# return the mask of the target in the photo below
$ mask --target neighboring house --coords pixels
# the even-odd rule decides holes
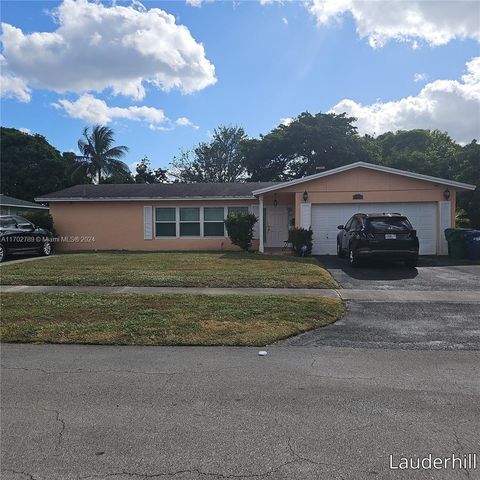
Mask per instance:
[[[25,213],[30,213],[40,211],[47,211],[48,213],[49,208],[35,203],[19,199],[2,194],[0,194],[0,214],[5,215],[12,215],[16,214],[21,215]]]
[[[454,225],[457,191],[474,190],[476,186],[361,162],[352,164],[291,181],[278,183],[170,184],[80,185],[39,197],[36,201],[49,202],[56,230],[62,237],[78,237],[79,241],[61,244],[62,249],[121,250],[227,250],[236,248],[229,241],[223,223],[228,213],[238,211],[252,212],[258,217],[253,246],[263,252],[266,247],[281,247],[287,239],[289,225],[313,229],[313,254],[336,254],[337,225],[345,223],[355,213],[397,212],[406,215],[418,232],[421,254],[447,254],[447,246],[443,233],[444,229]]]

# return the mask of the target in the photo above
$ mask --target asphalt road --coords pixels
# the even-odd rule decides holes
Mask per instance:
[[[335,256],[317,256],[320,263],[326,267],[342,287],[348,289],[378,289],[385,290],[394,289],[417,290],[443,290],[447,291],[456,290],[480,290],[480,263],[475,265],[470,262],[461,260],[457,261],[442,257],[420,257],[418,267],[414,269],[406,268],[402,263],[388,262],[372,262],[357,268],[352,268],[349,264],[347,259],[340,259]]]
[[[376,302],[348,301],[347,306],[347,313],[342,319],[332,324],[283,341],[282,345],[305,346],[327,346],[361,348],[412,349],[439,350],[480,350],[480,304],[463,303],[405,302],[400,303],[388,302]]]
[[[159,478],[178,480],[230,478],[290,480],[345,479],[446,479],[467,478],[466,473],[459,470],[402,472],[389,470],[389,454],[395,464],[401,456],[447,455],[477,452],[480,444],[480,352],[413,351],[335,348],[270,348],[267,357],[259,357],[255,348],[190,348],[23,345],[2,345],[2,480],[134,479]],[[480,471],[471,471],[469,479],[479,478]]]

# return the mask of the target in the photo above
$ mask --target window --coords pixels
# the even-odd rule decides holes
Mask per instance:
[[[7,217],[5,218],[1,218],[0,221],[0,227],[3,228],[16,228],[17,226],[15,220],[11,217]]]
[[[348,231],[350,230],[352,223],[354,219],[354,217],[352,217],[347,223],[345,226],[345,230]]]
[[[200,208],[180,208],[180,236],[200,236]]]
[[[362,228],[362,224],[358,217],[354,217],[351,225],[350,228],[351,231],[358,231]]]
[[[224,207],[204,207],[204,236],[208,237],[211,236],[218,236],[222,237],[225,235],[224,218]]]
[[[236,207],[228,207],[228,214],[235,213],[244,213],[248,214],[249,212],[249,210],[247,206],[238,206]]]
[[[378,232],[392,231],[399,232],[403,232],[414,229],[408,220],[408,219],[400,217],[401,218],[368,218],[368,225],[371,230]]]
[[[156,237],[176,237],[176,213],[175,208],[156,208],[155,225],[155,233]]]
[[[28,230],[33,229],[33,224],[23,217],[17,216],[13,216],[13,218],[17,224],[18,228],[21,229],[26,229]]]

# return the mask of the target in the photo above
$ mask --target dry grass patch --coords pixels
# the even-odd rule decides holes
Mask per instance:
[[[224,296],[190,295],[117,295],[84,293],[40,294],[33,293],[25,294],[2,294],[1,301],[2,314],[0,330],[2,342],[67,343],[134,345],[263,345],[336,321],[345,312],[342,303],[336,299],[291,296],[285,297],[267,295],[257,296],[232,295]]]
[[[43,262],[31,262],[11,265],[5,264],[0,269],[1,283],[5,285],[78,285],[123,286],[223,287],[338,288],[338,285],[328,272],[314,259],[307,259],[232,252],[207,252],[203,253],[179,252],[124,253],[93,253],[64,254],[58,255]]]

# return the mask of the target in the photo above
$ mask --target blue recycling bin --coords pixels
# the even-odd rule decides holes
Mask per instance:
[[[470,230],[464,233],[464,240],[466,257],[470,260],[480,260],[480,230]]]

